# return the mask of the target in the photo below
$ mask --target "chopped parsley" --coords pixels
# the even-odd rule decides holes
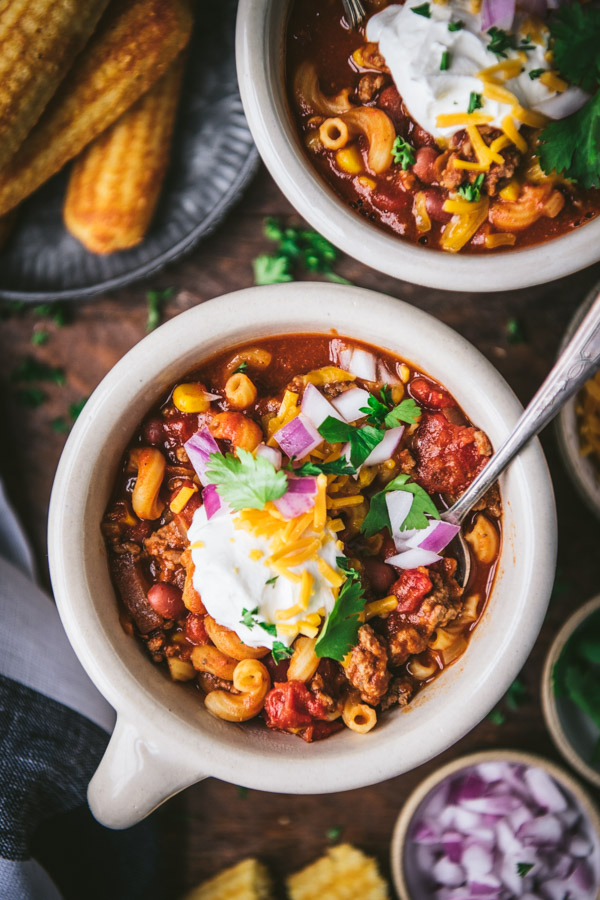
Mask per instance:
[[[516,866],[517,874],[522,878],[524,878],[534,866],[534,863],[521,862],[517,862]]]
[[[411,11],[416,14],[427,18],[431,18],[431,11],[429,2],[425,2],[418,6],[412,7]]]
[[[367,424],[360,428],[354,427],[329,415],[317,429],[323,438],[330,443],[349,442],[350,446],[350,463],[355,469],[362,465],[374,449],[384,439],[385,431]]]
[[[507,58],[507,50],[514,48],[514,38],[505,31],[494,26],[487,31],[490,38],[488,49],[500,57]]]
[[[484,173],[480,173],[473,182],[469,182],[462,184],[458,187],[458,193],[461,197],[469,202],[479,202],[481,199],[481,189],[483,185],[484,177]]]
[[[47,342],[49,338],[49,334],[46,330],[42,329],[37,329],[32,332],[31,341],[32,345],[37,346],[42,346]]]
[[[464,29],[464,22],[461,20],[457,20],[448,24],[448,31],[455,32]]]
[[[504,724],[506,720],[504,713],[498,708],[494,709],[488,714],[487,719],[497,726],[500,726]]]
[[[345,573],[347,578],[351,580],[360,580],[360,573],[352,566],[351,561],[346,557],[342,556],[336,558],[336,564],[339,569]]]
[[[482,95],[476,92],[471,92],[469,101],[468,110],[467,110],[469,114],[473,113],[474,111],[483,107],[483,100]]]
[[[327,657],[341,662],[356,644],[358,632],[361,623],[359,617],[364,608],[366,600],[360,580],[356,579],[347,579],[341,587],[333,609],[326,621],[315,645],[315,654],[319,657]]]
[[[448,70],[450,66],[450,54],[448,50],[443,50],[440,63],[440,70],[443,71]]]
[[[70,426],[68,422],[61,416],[60,416],[53,419],[50,424],[53,432],[58,434],[65,433],[69,432]]]
[[[534,69],[530,70],[528,74],[530,79],[533,80],[539,79],[542,74],[547,70],[543,68],[537,68],[539,69]]]
[[[69,414],[73,421],[74,421],[78,418],[87,402],[88,398],[82,398],[75,402],[74,402],[69,405]]]
[[[169,288],[161,291],[148,291],[146,296],[147,306],[147,311],[146,332],[148,333],[156,329],[161,322],[163,308],[166,303],[171,297],[173,293],[173,289]]]
[[[248,362],[246,361],[242,361],[234,370],[234,374],[240,373],[244,373],[248,368]]]
[[[424,489],[414,482],[409,483],[409,475],[401,474],[391,481],[382,492],[374,494],[371,499],[369,511],[362,524],[361,531],[368,538],[387,527],[391,533],[391,527],[385,495],[390,491],[401,490],[413,494],[413,501],[409,512],[400,530],[423,529],[429,525],[427,515],[440,520],[440,515],[432,500]]]
[[[28,382],[33,381],[52,382],[63,387],[66,382],[66,377],[63,369],[59,367],[53,367],[31,356],[28,356],[23,358],[19,364],[10,375],[13,382]]]
[[[392,149],[393,160],[395,164],[400,164],[403,170],[414,164],[416,159],[415,150],[408,142],[399,135],[397,135],[394,142]],[[413,12],[417,10],[414,8]]]
[[[254,610],[249,610],[245,608],[242,609],[242,617],[240,620],[240,624],[242,624],[249,628],[253,627],[256,622],[254,618],[258,612],[258,607],[255,607]]]
[[[43,390],[37,387],[27,387],[17,391],[16,396],[17,402],[21,405],[33,409],[37,408],[43,404],[46,401],[47,397]]]
[[[283,496],[287,489],[287,479],[284,472],[276,470],[270,462],[262,457],[256,457],[248,451],[238,448],[237,455],[216,453],[210,454],[207,475],[216,486],[220,497],[235,511],[249,508],[263,509],[267,502]]]
[[[525,705],[528,699],[528,693],[526,687],[518,677],[510,686],[505,696],[505,702],[507,707],[512,711],[514,711]]]
[[[321,274],[329,281],[346,284],[350,283],[333,271],[333,267],[339,256],[337,249],[325,238],[316,231],[302,227],[284,226],[278,220],[268,217],[264,223],[264,234],[268,239],[277,243],[277,251],[272,254],[263,254],[254,259],[253,266],[255,284],[265,284],[286,283],[294,280],[296,274],[304,270],[311,273]]]
[[[274,587],[277,581],[279,576],[276,575],[269,579],[265,582],[266,585],[270,585]]]
[[[279,641],[274,641],[272,649],[272,657],[276,665],[277,664],[289,658],[293,655],[293,650]]]
[[[59,328],[67,324],[70,318],[70,310],[63,303],[45,303],[34,307],[34,313],[38,316],[49,319]]]
[[[585,622],[567,641],[553,669],[552,676],[555,696],[567,698],[577,707],[600,729],[600,692],[597,687],[600,682],[600,612],[595,612]],[[591,756],[590,763],[595,766],[600,765],[600,740],[598,740]]]

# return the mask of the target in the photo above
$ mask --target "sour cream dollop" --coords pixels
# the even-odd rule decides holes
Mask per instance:
[[[258,608],[253,619],[277,626],[276,610],[291,609],[298,601],[300,585],[280,575],[273,581],[276,574],[265,562],[271,552],[268,541],[235,526],[236,513],[221,511],[207,519],[204,506],[196,510],[188,532],[194,569],[193,584],[209,614],[220,624],[234,631],[245,644],[251,647],[273,647],[275,640],[289,646],[295,638],[279,632],[274,636],[256,623],[249,627],[241,623],[245,610],[253,611]],[[293,624],[323,608],[329,615],[336,601],[331,587],[320,572],[315,558],[297,567],[290,567],[290,571],[300,575],[303,570],[308,570],[314,578],[308,609],[285,620],[285,624]],[[337,557],[342,555],[336,544],[336,535],[327,529],[319,555],[335,570]]]
[[[406,4],[389,6],[368,20],[366,34],[369,41],[378,43],[397,88],[412,118],[435,138],[447,138],[465,126],[437,127],[436,120],[440,114],[465,113],[469,110],[471,93],[482,94],[483,83],[476,73],[504,61],[488,49],[490,36],[481,30],[481,15],[469,12],[469,4],[461,0],[428,4],[429,18],[414,12],[412,8],[422,6],[421,0],[406,0]],[[557,95],[536,78],[530,78],[528,73],[537,69],[550,70],[550,66],[545,57],[546,47],[528,40],[522,74],[504,82],[503,86],[515,95],[522,107],[540,111],[552,117],[552,109],[548,102]],[[482,108],[476,111],[491,116],[490,126],[500,128],[502,120],[512,110],[510,105],[482,97]],[[460,30],[449,30],[448,26],[459,21],[464,25]],[[566,100],[570,92],[581,93],[575,88],[569,88],[560,96]],[[507,59],[517,58],[517,49],[506,51]],[[447,69],[440,69],[443,59],[447,60]],[[517,34],[520,19],[517,15],[515,22]]]

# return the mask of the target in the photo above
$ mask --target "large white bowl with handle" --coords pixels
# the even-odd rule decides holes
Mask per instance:
[[[241,96],[248,123],[261,157],[283,193],[305,219],[336,246],[365,264],[399,279],[446,290],[483,292],[515,289],[552,281],[582,269],[600,259],[600,217],[562,236],[531,247],[473,254],[455,254],[421,246],[392,235],[357,214],[335,192],[313,166],[301,141],[289,107],[285,83],[285,31],[292,0],[239,0],[236,41],[236,57]]]
[[[346,790],[385,780],[419,765],[455,743],[490,711],[518,674],[538,634],[550,595],[555,565],[556,527],[553,491],[539,442],[533,440],[502,477],[503,539],[498,571],[489,604],[462,657],[416,697],[406,710],[394,709],[382,716],[375,729],[365,736],[347,730],[311,745],[292,736],[270,731],[259,721],[235,725],[210,716],[198,691],[174,682],[147,658],[139,644],[122,630],[100,526],[122,454],[141,419],[173,382],[205,359],[222,350],[262,336],[301,333],[340,334],[366,341],[407,358],[446,386],[471,419],[498,447],[520,415],[521,405],[495,368],[462,337],[424,312],[395,299],[353,287],[315,283],[294,283],[243,290],[202,304],[169,321],[136,345],[105,377],[86,404],[68,440],[57,471],[50,507],[49,546],[51,577],[61,618],[77,655],[95,684],[117,711],[117,725],[105,755],[89,787],[89,802],[96,817],[109,827],[122,828],[135,823],[172,794],[209,775],[259,790],[310,794]]]

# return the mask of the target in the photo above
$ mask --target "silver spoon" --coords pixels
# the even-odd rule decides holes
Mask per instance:
[[[360,0],[343,0],[343,3],[345,14],[348,24],[352,30],[356,30],[365,18],[366,14],[363,6]]]
[[[441,520],[460,525],[473,507],[496,481],[520,450],[550,422],[566,402],[594,373],[600,366],[600,293],[596,298],[540,388],[522,414],[512,432],[463,494],[450,508],[442,513]],[[461,583],[465,586],[468,582],[470,570],[470,556],[468,547],[461,532],[455,547]]]

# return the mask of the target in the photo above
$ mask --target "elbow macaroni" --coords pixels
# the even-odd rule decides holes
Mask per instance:
[[[288,668],[287,677],[288,681],[295,680],[305,682],[309,681],[315,673],[321,660],[316,656],[314,648],[316,643],[316,638],[300,637],[294,642],[294,651]]]
[[[235,632],[224,626],[218,625],[214,619],[207,614],[204,619],[205,628],[211,640],[221,653],[226,656],[239,661],[247,659],[260,659],[269,653],[269,649],[265,647],[253,648],[243,644]]]
[[[360,702],[358,695],[352,693],[346,700],[342,712],[342,717],[344,722],[347,727],[356,732],[362,734],[366,733],[374,727],[377,721],[377,713],[371,706]]]
[[[257,390],[254,384],[248,376],[243,373],[234,373],[227,381],[225,387],[225,395],[227,400],[232,408],[237,410],[244,409],[252,405],[256,400],[257,394]]]
[[[159,493],[161,488],[166,466],[165,458],[160,451],[154,448],[134,448],[130,453],[129,458],[131,463],[137,470],[136,482],[132,494],[132,507],[138,518],[146,520],[155,520],[160,516],[165,504],[159,498]]]
[[[239,693],[235,694],[219,690],[212,691],[205,696],[205,704],[208,710],[217,717],[232,722],[240,722],[249,720],[259,714],[263,707],[265,697],[270,687],[270,678],[266,667],[256,659],[243,659],[237,665],[233,674],[233,686]]]

